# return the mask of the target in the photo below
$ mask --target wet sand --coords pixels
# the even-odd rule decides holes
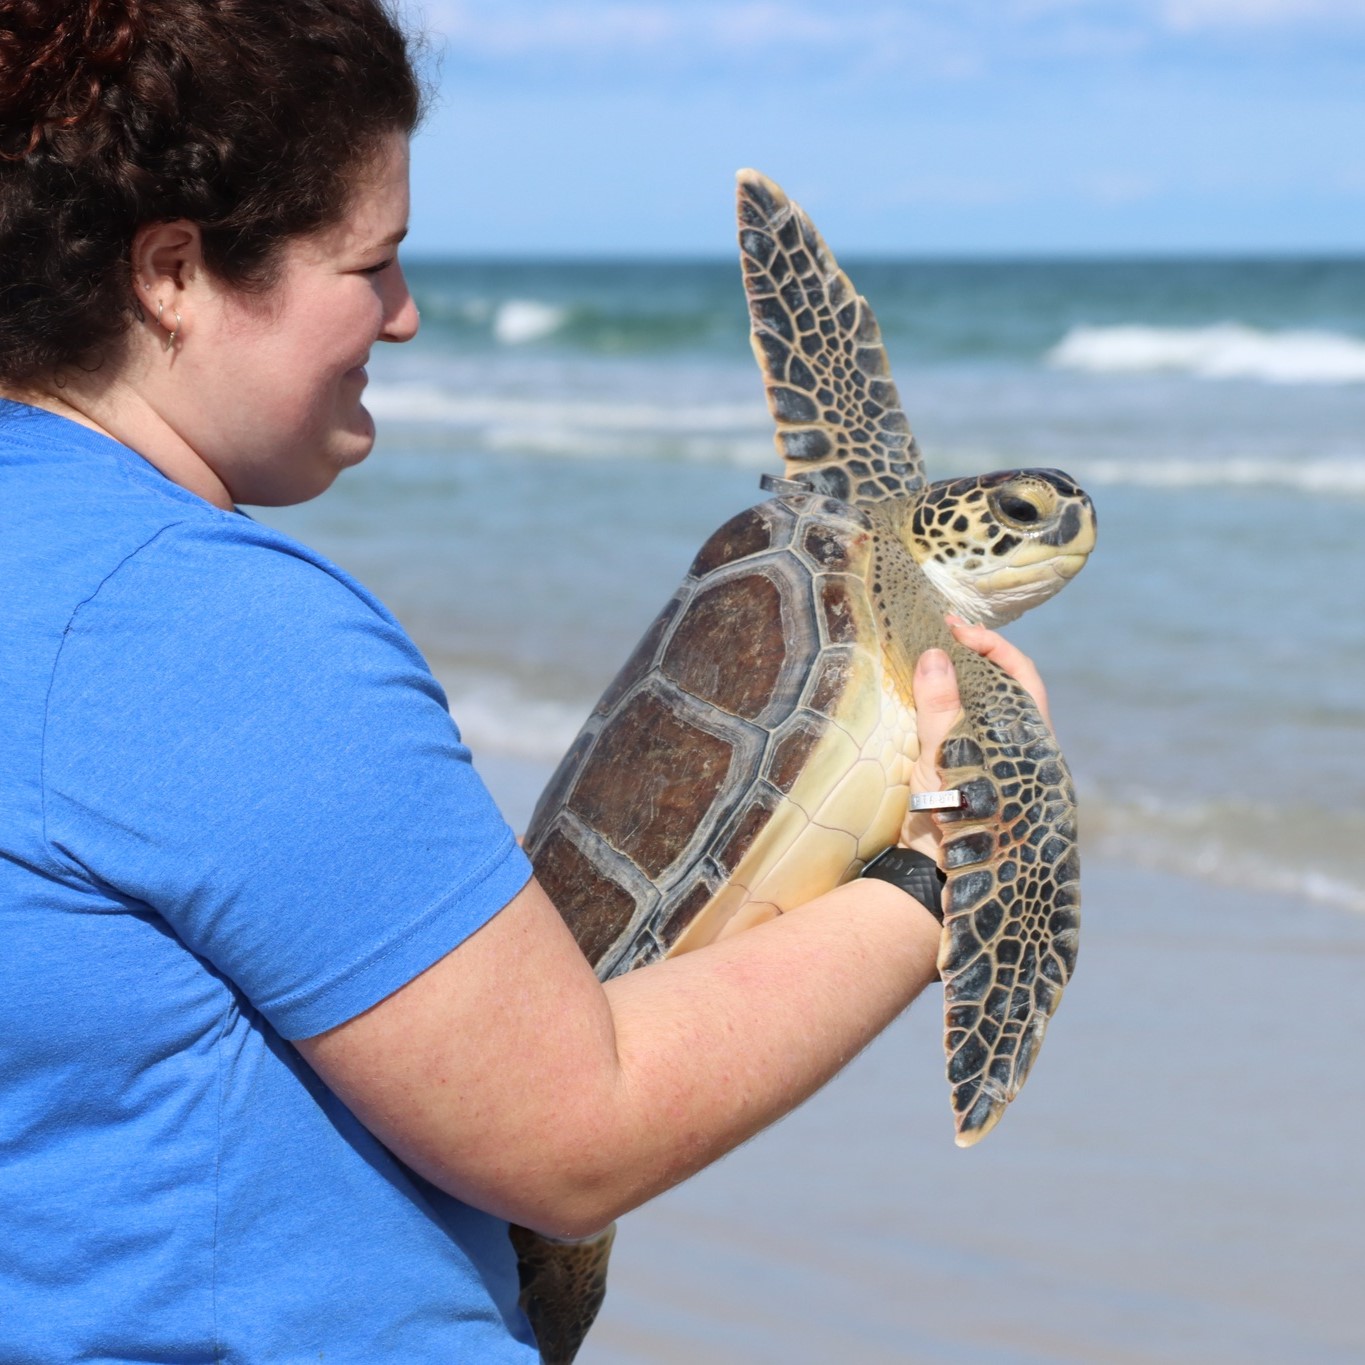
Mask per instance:
[[[581,1365],[799,1365],[829,1362],[1177,1362],[1201,1365],[1365,1361],[1365,1060],[1365,918],[1284,898],[1236,891],[1092,859],[1085,864],[1085,923],[1079,968],[1027,1087],[997,1130],[972,1151],[954,1148],[940,1051],[941,997],[933,990],[828,1088],[793,1116],[692,1181],[622,1221],[606,1307],[580,1358]],[[523,824],[544,771],[530,764],[480,764],[511,818]]]

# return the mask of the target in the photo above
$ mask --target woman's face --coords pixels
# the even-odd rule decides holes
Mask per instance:
[[[374,443],[374,424],[360,399],[368,378],[364,367],[375,341],[405,342],[417,333],[418,314],[397,259],[397,245],[406,231],[409,209],[407,137],[394,133],[362,174],[344,220],[318,233],[291,241],[284,249],[278,283],[264,295],[245,294],[206,280],[173,361],[176,412],[171,424],[224,485],[236,503],[281,506],[304,501],[326,490],[340,471],[364,459]]]

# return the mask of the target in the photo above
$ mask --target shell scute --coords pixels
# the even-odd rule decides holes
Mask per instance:
[[[822,575],[817,581],[816,591],[821,611],[821,620],[824,639],[831,644],[850,644],[867,639],[876,628],[865,586],[850,575]]]
[[[631,918],[636,908],[636,897],[632,889],[621,885],[606,868],[587,856],[579,844],[568,836],[563,829],[555,828],[541,841],[538,849],[541,885],[555,905],[571,903],[576,886],[594,885],[594,896],[573,923],[575,936],[589,961],[598,961],[619,934],[622,918]]]
[[[685,593],[680,592],[671,599],[648,629],[619,672],[605,690],[594,709],[594,716],[604,716],[610,713],[620,702],[648,673],[652,667],[659,648],[674,620],[682,609]],[[571,767],[575,761],[573,749],[561,766],[561,772]],[[541,799],[543,805],[549,798],[548,791]],[[580,735],[574,746],[582,742],[585,736]]]
[[[812,754],[827,737],[832,724],[829,719],[809,710],[803,710],[793,717],[792,721],[773,737],[770,743],[770,756],[765,766],[766,779],[783,795],[790,795]]]
[[[869,551],[869,535],[865,533],[849,534],[846,530],[842,532],[827,522],[817,522],[808,526],[801,540],[801,550],[816,570],[826,572],[846,572],[856,567]]]
[[[851,682],[853,672],[867,662],[861,652],[850,646],[824,650],[807,688],[805,704],[814,711],[828,713]]]
[[[690,578],[701,579],[726,565],[781,547],[790,538],[790,527],[772,516],[769,504],[760,504],[733,517],[708,538],[694,559],[689,571]],[[635,652],[648,666],[652,661],[652,654],[646,648],[649,636]],[[676,613],[680,600],[676,597],[671,605]],[[655,646],[660,637],[655,636]]]
[[[726,713],[753,722],[775,705],[782,706],[783,689],[778,686],[788,665],[789,649],[784,624],[795,613],[787,600],[792,591],[783,581],[757,569],[699,590],[674,632],[660,665],[663,674],[685,691]]]
[[[677,699],[651,687],[634,694],[611,719],[610,742],[596,745],[572,787],[569,800],[573,812],[615,848],[632,860],[649,880],[658,880],[693,841],[698,813],[712,806],[730,774],[735,749],[730,741],[703,728],[678,704]]]
[[[708,880],[699,880],[679,901],[662,926],[659,937],[666,951],[674,946],[681,936],[715,898],[722,883],[713,883]]]
[[[822,714],[831,714],[837,709],[842,698],[851,695],[862,695],[877,687],[879,682],[877,663],[866,650],[852,646],[840,646],[823,652],[808,684],[804,704],[812,710]],[[848,728],[854,740],[860,744],[869,737],[872,729],[851,726],[842,714],[839,722]]]
[[[735,816],[728,831],[722,834],[722,840],[715,854],[716,860],[728,876],[733,874],[754,846],[774,815],[785,803],[785,795],[765,782],[758,782],[745,803]]]
[[[564,805],[577,774],[596,739],[598,728],[590,723],[580,732],[539,798],[533,820],[533,825],[546,813],[552,813]]]

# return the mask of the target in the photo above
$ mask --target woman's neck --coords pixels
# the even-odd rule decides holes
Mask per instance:
[[[82,392],[78,385],[55,383],[27,388],[0,386],[0,397],[45,410],[74,422],[131,448],[171,481],[224,510],[234,510],[234,503],[228,490],[207,465],[149,407],[130,392],[120,396],[116,388],[105,385],[98,394]]]

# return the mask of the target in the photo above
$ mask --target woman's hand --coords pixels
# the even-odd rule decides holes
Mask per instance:
[[[943,782],[935,761],[942,744],[962,713],[955,672],[946,651],[933,649],[922,654],[915,669],[914,683],[920,752],[910,774],[911,794],[940,790]],[[950,614],[945,618],[956,641],[998,665],[1033,697],[1046,722],[1051,726],[1046,690],[1040,675],[1030,658],[998,633]],[[900,844],[936,857],[941,835],[931,813],[908,811],[900,834]]]

